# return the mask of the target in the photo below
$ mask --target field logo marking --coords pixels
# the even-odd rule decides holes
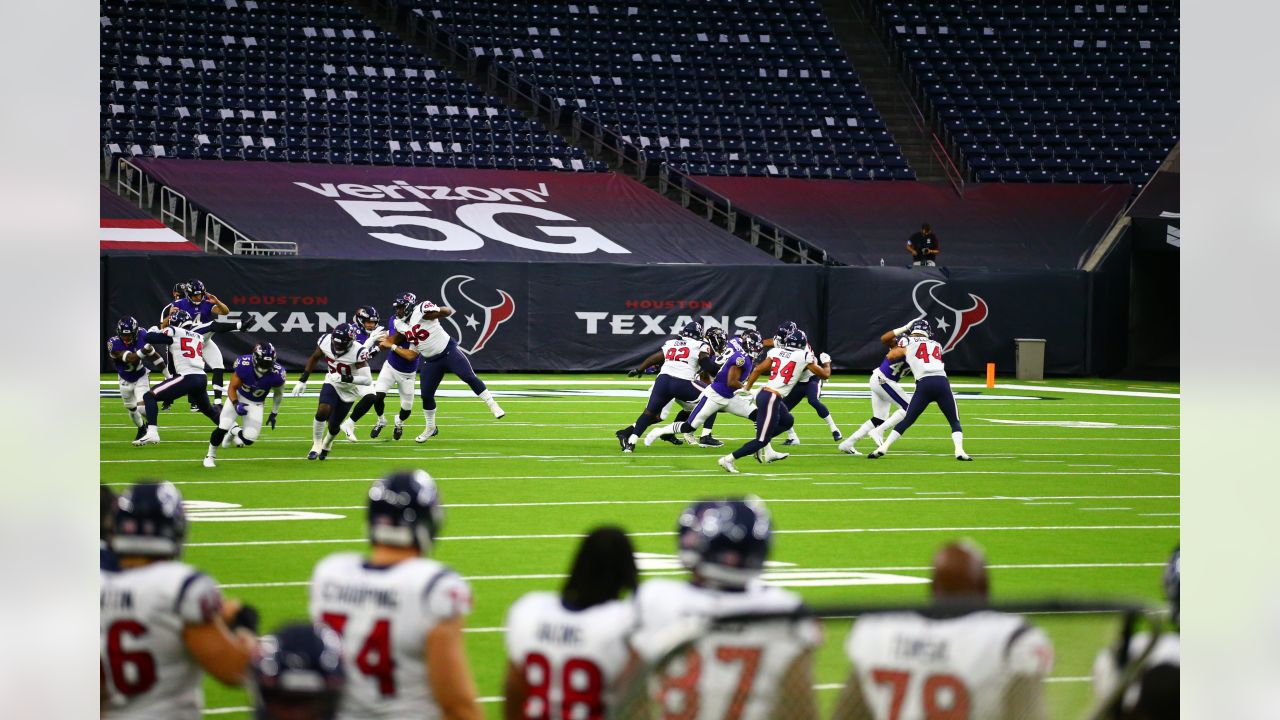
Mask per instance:
[[[346,515],[308,511],[280,510],[244,510],[240,504],[213,501],[192,500],[183,503],[187,518],[192,521],[213,522],[285,521],[308,520],[325,520],[344,519]]]

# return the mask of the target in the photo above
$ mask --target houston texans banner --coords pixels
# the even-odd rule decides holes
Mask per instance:
[[[103,338],[113,334],[114,322],[123,314],[135,315],[144,326],[157,324],[174,282],[197,278],[231,308],[230,320],[240,323],[241,331],[218,333],[214,339],[225,355],[246,353],[255,342],[274,342],[287,369],[297,370],[311,353],[319,336],[353,317],[357,306],[374,304],[386,322],[391,313],[390,301],[401,292],[412,292],[456,311],[443,323],[478,370],[583,371],[614,370],[634,365],[690,320],[734,331],[756,328],[769,331],[788,318],[813,329],[822,326],[819,306],[824,270],[818,267],[686,266],[647,267],[610,264],[427,263],[215,257],[105,256],[101,259],[106,310],[102,318]]]
[[[453,262],[470,260],[547,262],[781,264],[777,260],[626,177],[612,173],[585,173],[512,171],[161,159],[136,159],[145,172],[186,196],[192,203],[257,241],[295,241],[302,257],[323,258],[424,260]]]
[[[990,361],[1004,372],[1012,373],[1015,359],[1015,338],[1042,338],[1046,340],[1046,372],[1077,375],[1086,372],[1086,339],[1088,323],[1089,277],[1083,270],[1004,272],[998,271],[879,268],[831,268],[828,283],[829,352],[845,367],[864,367],[870,372],[886,352],[879,340],[881,333],[920,317],[929,320],[942,347],[949,372],[981,372]]]

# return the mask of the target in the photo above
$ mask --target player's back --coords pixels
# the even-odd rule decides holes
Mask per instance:
[[[905,347],[905,359],[911,372],[917,380],[924,377],[935,376],[946,376],[945,365],[943,360],[942,347],[939,343],[931,339],[920,337],[911,337]]]
[[[310,588],[310,615],[313,621],[326,623],[341,635],[349,669],[339,714],[341,720],[421,718],[436,720],[442,714],[430,691],[425,656],[426,635],[440,622],[470,612],[470,592],[465,582],[447,566],[427,558],[410,559],[388,566],[372,566],[358,553],[342,553],[329,556],[316,565]]]
[[[1005,715],[1005,695],[1016,676],[1043,677],[1052,669],[1053,648],[1044,632],[1028,624],[1019,616],[983,610],[948,619],[932,619],[910,612],[867,615],[856,620],[846,645],[846,653],[853,663],[865,697],[877,720],[921,720],[942,715],[985,720],[1022,717],[1017,708]]]
[[[806,348],[792,348],[777,346],[770,349],[767,356],[767,360],[770,364],[769,371],[769,379],[764,386],[775,390],[785,398],[800,380],[801,373],[814,358]]]
[[[176,327],[171,325],[162,332],[172,337],[173,341],[169,348],[174,364],[176,374],[181,375],[204,374],[205,362],[203,358],[203,347],[204,339],[202,335],[186,328]]]
[[[620,600],[610,601],[577,611],[566,608],[558,595],[550,592],[531,592],[522,597],[508,610],[505,636],[508,659],[523,671],[528,687],[529,702],[537,707],[526,707],[525,717],[576,718],[580,720],[601,720],[616,698],[617,682],[627,664],[629,652],[625,637],[634,630],[635,612],[633,602]]]
[[[693,380],[697,378],[699,373],[698,359],[705,350],[705,342],[691,338],[677,337],[669,340],[664,343],[661,350],[664,360],[660,372],[680,379]]]
[[[670,716],[714,720],[732,716],[741,720],[763,720],[772,716],[783,695],[784,678],[798,657],[821,642],[821,632],[815,620],[808,619],[796,621],[745,622],[717,629],[699,638],[684,655],[671,662],[659,676],[659,701]],[[757,582],[738,592],[702,588],[686,582],[656,578],[642,584],[636,598],[641,633],[656,633],[677,623],[683,616],[720,617],[743,614],[793,611],[802,605],[798,594]]]
[[[203,706],[202,681],[203,671],[187,651],[183,638],[183,629],[188,625],[203,625],[211,620],[221,609],[221,596],[214,581],[187,564],[172,561],[160,561],[132,569],[101,573],[100,659],[105,690],[109,700],[104,717],[114,720],[199,720]]]

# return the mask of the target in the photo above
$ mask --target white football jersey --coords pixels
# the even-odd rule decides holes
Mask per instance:
[[[1015,676],[1045,677],[1053,666],[1053,647],[1046,635],[1019,616],[989,611],[980,611],[949,619],[930,619],[916,613],[904,612],[866,615],[857,619],[846,644],[846,654],[852,662],[866,700],[876,719],[921,720],[949,710],[959,713],[959,708],[968,708],[963,717],[997,720],[1004,717],[1004,695]]]
[[[326,382],[333,385],[337,389],[344,400],[351,394],[359,394],[359,386],[354,383],[344,383],[337,379],[344,369],[348,370],[353,376],[358,375],[372,377],[371,371],[367,366],[359,368],[354,367],[361,363],[367,363],[369,354],[368,349],[362,345],[354,342],[342,354],[336,354],[332,345],[332,333],[327,333],[318,340],[317,345],[325,359],[327,367]]]
[[[806,366],[799,374],[798,382],[807,382],[812,378],[813,372]],[[814,362],[816,363],[816,353],[814,353],[811,345],[806,344],[806,350],[808,353],[810,358],[815,358]]]
[[[1099,652],[1093,667],[1093,685],[1095,698],[1101,700],[1109,696],[1115,689],[1121,678],[1122,669],[1118,667],[1114,647],[1108,647]],[[1143,662],[1144,669],[1160,665],[1180,666],[1180,636],[1176,633],[1164,633],[1159,636],[1151,653]],[[1151,643],[1151,634],[1146,632],[1138,632],[1129,639],[1128,656],[1131,661],[1142,655]],[[1121,702],[1123,709],[1130,710],[1136,706],[1141,690],[1141,683],[1135,682],[1125,692]]]
[[[709,352],[707,344],[700,340],[682,337],[678,337],[669,340],[664,343],[661,350],[664,360],[659,373],[687,380],[697,380],[700,370],[698,363],[699,357],[705,352]]]
[[[629,653],[626,638],[635,628],[635,608],[631,601],[611,601],[577,612],[565,609],[558,594],[550,592],[530,592],[516,601],[507,612],[505,640],[508,660],[521,669],[529,688],[528,704],[523,715],[529,718],[604,718],[615,699],[616,683],[627,664]]]
[[[694,710],[690,716],[699,720],[719,720],[730,716],[745,720],[762,720],[775,716],[774,709],[782,695],[782,680],[796,659],[822,642],[818,622],[807,619],[799,621],[753,622],[715,630],[696,640],[685,654],[669,663],[657,679],[660,702],[671,716]],[[640,650],[651,645],[644,638],[662,633],[684,616],[714,617],[747,613],[788,612],[801,606],[801,598],[793,592],[755,582],[742,593],[702,588],[681,580],[651,579],[641,585],[636,597],[639,626],[633,637],[633,646]],[[748,687],[745,698],[739,694]]]
[[[173,342],[169,347],[169,351],[172,357],[176,374],[181,375],[205,374],[205,363],[203,355],[205,339],[203,335],[184,328],[171,326],[165,328],[160,332],[173,338]]]
[[[934,340],[920,337],[910,337],[905,347],[905,360],[916,379],[931,376],[946,376],[945,365],[942,359],[942,346]]]
[[[161,561],[133,569],[101,573],[100,646],[101,681],[109,702],[103,717],[112,720],[200,720],[204,702],[202,688],[203,670],[187,651],[182,635],[186,626],[207,624],[221,611],[221,594],[215,582],[191,566],[175,561]]]
[[[815,361],[812,353],[808,348],[802,349],[792,349],[779,346],[775,346],[769,350],[765,360],[771,364],[769,368],[769,379],[764,386],[778,392],[782,397],[786,397],[800,380],[801,373],[808,364]]]
[[[423,357],[428,358],[438,355],[446,350],[451,337],[438,319],[427,319],[423,317],[425,313],[437,311],[441,309],[432,302],[428,300],[420,303],[415,307],[406,325],[407,329],[401,331],[410,341],[414,349]]]
[[[440,562],[425,558],[415,558],[384,567],[368,565],[365,557],[357,553],[337,553],[318,562],[311,579],[309,613],[313,622],[324,622],[341,635],[348,672],[347,681],[338,716],[340,720],[395,719],[408,718],[438,720],[442,712],[430,692],[425,656],[426,635],[440,622],[469,614],[472,601],[469,586],[457,573]]]

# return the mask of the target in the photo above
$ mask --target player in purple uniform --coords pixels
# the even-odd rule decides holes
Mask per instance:
[[[174,306],[191,314],[195,319],[197,324],[210,326],[203,343],[203,357],[206,364],[211,371],[215,405],[220,404],[223,392],[224,363],[221,351],[212,339],[215,332],[238,329],[238,324],[215,323],[218,316],[226,315],[229,311],[229,307],[217,297],[207,291],[202,281],[194,278],[186,283],[186,297],[175,301]]]
[[[384,415],[386,395],[393,385],[399,393],[400,408],[393,431],[393,440],[400,440],[403,434],[404,422],[412,415],[416,377],[419,368],[420,356],[412,350],[413,344],[405,332],[410,328],[407,323],[418,301],[414,293],[406,292],[398,295],[392,304],[392,319],[387,328],[389,334],[391,348],[375,382],[373,406],[378,415],[378,420],[370,432],[370,438],[377,438],[387,423]],[[395,352],[396,348],[408,352]],[[383,346],[388,343],[384,337]]]
[[[878,447],[884,441],[883,430],[894,426],[905,416],[909,398],[899,385],[901,378],[910,374],[910,368],[903,357],[891,361],[887,354],[879,366],[873,370],[869,381],[872,409],[872,416],[838,447],[841,451],[853,455],[860,454],[853,445],[868,435]],[[910,328],[911,322],[904,326],[886,331],[881,337],[882,343],[891,350],[896,347],[905,347],[909,340],[904,336]]]
[[[229,441],[240,447],[251,445],[258,437],[263,421],[264,402],[268,392],[273,392],[273,408],[266,422],[274,431],[278,413],[283,397],[283,387],[286,381],[285,371],[277,361],[277,354],[273,345],[269,342],[256,345],[250,354],[240,356],[234,364],[232,376],[227,392],[228,401],[221,411],[218,427],[211,434],[209,447],[204,462],[204,467],[215,467],[216,449]],[[243,417],[243,429],[236,424],[237,417]]]
[[[706,387],[686,420],[678,419],[670,425],[652,428],[645,437],[645,444],[650,445],[657,439],[665,439],[678,433],[686,434],[694,432],[698,427],[709,426],[719,412],[726,410],[741,417],[747,417],[754,411],[748,397],[736,395],[753,369],[755,356],[764,348],[759,333],[755,331],[746,331],[724,343],[716,361],[719,367],[712,382]],[[712,447],[723,446],[722,442],[710,437],[709,433],[699,440],[699,444]]]
[[[163,366],[163,360],[155,350],[149,346],[141,334],[137,320],[131,316],[124,316],[117,322],[117,335],[107,339],[107,349],[119,378],[120,395],[127,413],[137,428],[136,440],[145,434],[145,419],[139,407],[145,394],[149,389],[149,379],[148,366]]]
[[[647,357],[639,367],[628,372],[628,376],[637,377],[651,365],[661,364],[661,369],[651,389],[646,407],[634,424],[615,432],[623,453],[633,453],[636,443],[649,427],[660,420],[663,409],[673,400],[692,403],[698,399],[705,385],[697,380],[700,373],[712,373],[716,369],[707,344],[703,339],[703,328],[695,321],[690,321],[681,330],[677,337],[665,342],[660,350]],[[677,444],[681,443],[672,436],[668,440]]]

